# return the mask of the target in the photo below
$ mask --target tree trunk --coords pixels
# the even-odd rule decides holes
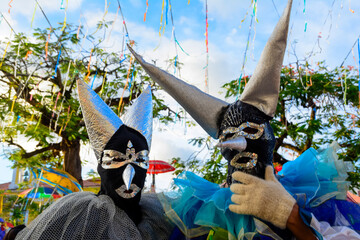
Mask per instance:
[[[70,141],[64,138],[63,137],[61,149],[64,155],[64,170],[73,176],[79,182],[82,187],[83,185],[83,181],[81,175],[81,170],[80,149],[80,140],[76,139],[77,140]]]

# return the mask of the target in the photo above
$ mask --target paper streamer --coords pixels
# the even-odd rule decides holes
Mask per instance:
[[[12,40],[9,40],[5,48],[4,53],[2,59],[2,61],[0,63],[0,69],[2,66],[3,62],[5,59],[6,54],[9,44],[10,46],[10,41]],[[11,32],[12,34],[12,31]]]
[[[162,4],[162,8],[160,21],[159,36],[161,36],[161,32],[163,25],[162,27],[163,23],[163,18],[164,8],[165,0],[163,0]]]
[[[129,78],[132,67],[132,60],[133,60],[132,56],[130,57],[129,68],[127,74],[126,82],[124,87],[119,103],[118,110],[118,114],[119,116],[121,112],[120,110],[123,100],[124,93],[128,85]]]
[[[304,6],[303,13],[306,19],[306,0],[304,0]],[[304,32],[308,31],[307,30],[307,20],[305,20],[305,23]]]
[[[33,23],[36,11],[37,8],[37,4],[35,4],[34,10],[31,22],[31,29],[33,27]]]
[[[87,82],[87,80],[90,74],[90,67],[92,55],[93,49],[91,49],[89,60],[89,62],[87,68],[87,72],[88,72],[85,78],[85,82]]]
[[[65,14],[64,19],[63,28],[62,26],[61,31],[65,31],[64,30],[66,26],[67,14],[68,4],[68,0],[66,0],[66,6],[64,10],[64,16]]]
[[[52,117],[53,118],[57,107],[57,103],[61,94],[61,92],[58,92],[54,107]]]
[[[18,96],[14,95],[12,104],[11,111],[9,112],[13,112],[14,107],[17,97]]]
[[[100,97],[102,95],[105,83],[106,79],[107,71],[105,71],[105,73],[103,77],[102,86],[100,92]]]
[[[355,12],[351,7],[351,0],[349,0],[349,10],[351,13],[355,13]]]
[[[146,19],[149,3],[148,5],[148,0],[146,0],[146,10],[144,14],[144,21],[145,23]]]
[[[10,11],[12,7],[11,2],[12,4],[13,0],[10,0],[8,4],[9,7],[8,12],[10,15]]]
[[[31,56],[32,52],[30,49],[28,52],[27,50],[26,56],[24,58],[26,61],[29,56],[30,54]]]
[[[17,55],[15,61],[15,65],[14,76],[16,80],[17,77],[17,61],[20,54],[20,47],[22,42],[20,40],[18,46]]]
[[[55,78],[55,77],[57,74],[58,65],[60,60],[61,53],[62,49],[62,45],[61,47],[58,55],[56,66],[55,64],[55,71],[53,76],[51,77],[54,78]]]
[[[209,92],[208,79],[208,62],[209,58],[208,41],[208,7],[207,0],[205,1],[206,7],[206,30],[205,35],[206,37],[205,41],[206,45],[206,61],[205,78],[205,92],[207,93]]]
[[[359,78],[358,86],[359,90],[359,109],[360,107],[360,38],[358,38],[358,54],[359,66],[358,70]]]
[[[51,34],[51,30],[52,30],[50,26],[49,32],[47,37],[47,41],[45,45],[45,60],[47,60],[48,52],[48,46]]]

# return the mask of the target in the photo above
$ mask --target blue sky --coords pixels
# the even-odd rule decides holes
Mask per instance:
[[[130,37],[137,42],[136,50],[148,60],[156,60],[158,65],[165,67],[167,59],[175,57],[177,49],[179,59],[184,65],[180,72],[181,78],[204,90],[206,58],[205,37],[205,0],[171,0],[176,37],[186,54],[179,47],[175,50],[170,13],[163,36],[159,37],[160,21],[163,1],[148,0],[147,21],[143,21],[146,8],[146,0],[120,0],[121,5]],[[294,0],[290,26],[289,47],[284,60],[284,64],[293,63],[297,58],[301,60],[306,58],[312,64],[324,59],[329,67],[339,66],[344,60],[360,33],[360,1],[342,0]],[[253,11],[250,0],[208,0],[209,66],[208,64],[210,94],[222,97],[219,93],[221,85],[240,76],[248,37],[251,15]],[[244,74],[251,74],[256,65],[263,48],[287,2],[283,0],[258,0],[257,11],[257,21],[251,33]],[[154,158],[166,160],[173,156],[179,156],[186,159],[194,149],[187,145],[187,138],[206,134],[200,129],[194,128],[185,132],[180,123],[173,126],[157,126],[163,130],[154,132],[152,153]],[[104,19],[111,21],[115,19],[118,7],[117,0],[68,0],[68,8],[66,12],[67,23],[77,24],[80,22],[89,33],[95,32],[97,22],[103,18],[106,6],[109,10]],[[0,10],[9,21],[16,32],[31,32],[31,24],[35,7],[35,0],[1,0]],[[62,6],[66,7],[67,0],[38,0],[53,25],[63,21],[65,15]],[[121,45],[123,37],[123,26],[120,12],[116,19],[110,38],[103,43],[102,47],[115,51],[121,51]],[[37,6],[32,24],[32,28],[39,28],[50,27]],[[0,40],[10,36],[10,30],[3,19],[0,25]],[[351,52],[344,65],[356,65],[358,61],[357,48],[354,48],[354,57]],[[0,182],[10,181],[11,177],[10,170],[1,169]],[[172,104],[176,104],[166,95],[162,94]],[[1,160],[1,164],[8,166],[8,162]],[[90,150],[84,150],[86,154],[92,154]],[[93,167],[85,167],[84,172]],[[163,10],[165,19],[166,9]],[[98,37],[103,33],[98,32]],[[243,20],[248,11],[247,17]]]

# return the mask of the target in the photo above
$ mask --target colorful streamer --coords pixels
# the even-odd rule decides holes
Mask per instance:
[[[146,10],[144,14],[144,21],[145,23],[146,19],[149,3],[148,5],[148,0],[146,0]]]
[[[61,32],[64,31],[64,30],[66,26],[67,14],[68,4],[68,0],[66,0],[66,6],[64,10],[64,16],[65,14],[64,19],[63,27],[61,28]]]
[[[51,34],[51,30],[52,30],[50,26],[49,32],[47,37],[47,41],[45,45],[45,60],[47,60],[48,52],[48,46]]]
[[[60,60],[61,53],[62,49],[62,45],[61,47],[58,55],[56,66],[55,64],[55,71],[53,76],[51,77],[54,78],[55,78],[55,77],[57,74],[58,65]]]
[[[165,0],[163,0],[162,5],[162,9],[160,21],[159,35],[161,38],[161,32],[163,25],[163,16],[164,10]]]
[[[207,0],[205,1],[206,7],[206,28],[205,37],[206,37],[205,41],[206,45],[206,54],[207,54],[206,58],[206,62],[205,77],[205,92],[207,93],[209,92],[208,79],[208,62],[209,58],[208,41],[208,7]]]
[[[359,66],[358,70],[359,78],[358,86],[359,90],[359,109],[360,107],[360,38],[358,38],[358,54]]]
[[[32,53],[32,52],[30,49],[28,52],[27,50],[26,56],[24,58],[26,61],[27,59]]]
[[[12,4],[13,0],[10,0],[8,4],[9,7],[8,12],[10,15],[10,11],[12,7],[11,2]]]
[[[85,78],[85,82],[86,82],[90,74],[90,67],[92,55],[93,49],[91,49],[89,60],[89,62],[87,68],[87,72],[88,72]]]
[[[37,7],[37,4],[35,4],[34,10],[31,22],[31,28],[32,28],[35,15]]]
[[[105,73],[103,77],[102,86],[100,92],[100,97],[102,95],[105,83],[106,79],[107,71],[105,71]]]
[[[2,60],[0,63],[0,67],[1,69],[4,59],[5,61],[5,56],[8,48],[10,44],[10,41],[12,40],[9,40],[5,48]],[[12,34],[12,31],[11,32]]]
[[[304,0],[304,6],[303,13],[306,19],[306,0]],[[307,20],[305,20],[305,23],[304,32],[308,31],[307,30]]]
[[[124,93],[128,85],[129,78],[132,67],[132,60],[133,60],[132,56],[130,57],[129,68],[127,74],[126,82],[124,87],[119,103],[118,110],[118,114],[119,116],[121,112],[120,110],[123,100]]]

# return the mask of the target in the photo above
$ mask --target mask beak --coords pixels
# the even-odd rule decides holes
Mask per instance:
[[[130,186],[135,175],[135,169],[129,164],[128,164],[125,169],[122,176],[124,182],[126,187],[126,190],[129,190]]]
[[[236,150],[240,152],[241,152],[245,150],[247,146],[247,143],[245,137],[241,136],[238,137],[227,141],[221,142],[220,142],[214,147],[227,148],[232,150]]]

